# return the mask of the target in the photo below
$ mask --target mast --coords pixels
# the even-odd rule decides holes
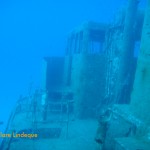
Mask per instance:
[[[118,81],[118,90],[117,102],[126,103],[128,103],[130,99],[130,90],[131,79],[132,81],[131,76],[133,72],[133,66],[134,48],[135,41],[134,34],[134,28],[136,19],[137,11],[139,0],[128,0],[128,6],[126,12],[124,25],[123,36],[122,46],[120,54],[120,61]]]

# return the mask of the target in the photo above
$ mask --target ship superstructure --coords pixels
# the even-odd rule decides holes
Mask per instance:
[[[113,150],[132,150],[139,149],[150,150],[149,131],[149,116],[145,117],[149,111],[149,79],[149,30],[149,3],[146,13],[145,21],[143,27],[143,21],[145,15],[143,11],[138,9],[138,0],[129,0],[128,6],[126,10],[122,10],[111,25],[93,22],[85,22],[79,27],[72,31],[68,37],[68,42],[65,56],[61,57],[47,57],[43,58],[44,69],[43,84],[42,90],[36,90],[33,94],[26,97],[20,97],[17,102],[16,106],[12,112],[5,132],[12,135],[8,138],[4,138],[0,148],[3,150],[18,150],[22,149],[35,150],[51,149],[62,150],[72,150],[83,149],[90,150],[94,149]],[[141,45],[139,58],[135,54],[140,47],[137,47],[137,44]],[[99,125],[96,121],[99,120]],[[106,121],[108,126],[105,125]]]

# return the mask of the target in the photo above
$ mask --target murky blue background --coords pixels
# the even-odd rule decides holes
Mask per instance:
[[[114,14],[128,1],[126,0],[71,0],[14,0],[0,0],[0,120],[4,121],[5,123],[3,126],[0,126],[0,130],[2,130],[12,109],[16,101],[20,94],[27,95],[30,82],[33,82],[33,89],[37,88],[41,88],[42,74],[42,57],[50,55],[63,55],[65,49],[68,33],[73,29],[78,26],[85,21],[89,21],[92,20],[98,22],[110,22],[113,18]],[[143,0],[142,5],[146,2]]]

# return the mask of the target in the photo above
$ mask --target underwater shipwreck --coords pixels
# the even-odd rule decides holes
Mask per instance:
[[[127,7],[121,10],[116,16],[114,20],[111,24],[107,24],[94,22],[86,22],[72,31],[68,37],[68,41],[65,56],[61,57],[48,57],[43,58],[44,74],[42,83],[43,83],[42,90],[36,90],[33,94],[29,93],[26,97],[20,97],[17,102],[15,107],[11,114],[6,128],[5,133],[0,133],[0,137],[4,137],[0,147],[1,150],[18,150],[22,149],[27,150],[89,150],[150,150],[150,73],[150,0],[148,1],[146,10],[141,10],[138,5],[138,0],[129,0]]]

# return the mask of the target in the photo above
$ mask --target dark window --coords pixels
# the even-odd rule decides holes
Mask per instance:
[[[91,41],[90,44],[90,48],[89,53],[94,54],[102,52],[103,44],[101,42],[95,41]]]
[[[140,41],[136,41],[134,47],[134,56],[136,59],[139,55],[140,49]]]

